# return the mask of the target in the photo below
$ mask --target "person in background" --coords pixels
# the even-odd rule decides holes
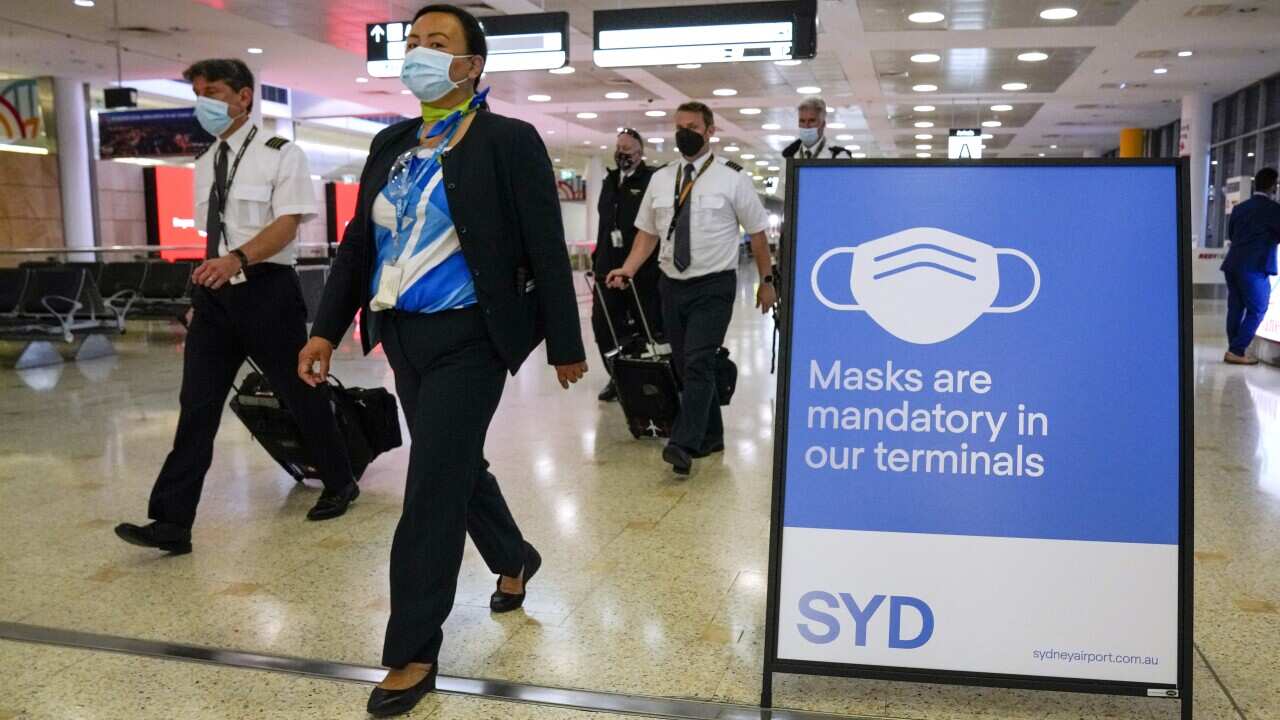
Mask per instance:
[[[1254,178],[1253,196],[1235,207],[1231,212],[1227,234],[1231,244],[1221,266],[1225,276],[1228,293],[1227,330],[1229,346],[1223,360],[1229,364],[1254,365],[1259,360],[1247,356],[1246,352],[1269,306],[1271,289],[1271,277],[1277,274],[1277,246],[1280,242],[1280,205],[1273,197],[1277,184],[1277,170],[1269,167],[1259,171]]]
[[[604,180],[598,204],[599,225],[593,258],[593,270],[596,278],[605,278],[613,270],[621,266],[631,251],[636,233],[634,221],[654,170],[643,161],[643,139],[637,131],[626,127],[618,134],[615,155],[616,168],[610,171]],[[598,294],[593,296],[592,319],[593,332],[602,359],[614,349],[613,334],[617,334],[620,341],[630,334],[630,328],[639,324],[638,312],[642,312],[655,335],[662,335],[657,258],[653,257],[641,267],[634,282],[642,305],[635,308],[633,293],[602,286],[599,291],[606,297],[603,304]],[[612,378],[597,398],[605,402],[616,400],[617,394]],[[604,364],[607,371],[611,367],[606,360]]]
[[[546,335],[546,356],[564,389],[582,378],[587,369],[553,166],[537,130],[528,123],[490,113],[477,86],[488,56],[484,31],[476,17],[453,5],[430,5],[414,15],[400,79],[421,102],[421,116],[387,127],[373,139],[358,191],[357,207],[332,266],[310,340],[297,358],[297,373],[313,386],[324,382],[335,349],[359,311],[363,352],[383,345],[408,422],[411,443],[402,513],[394,535],[390,560],[390,614],[381,662],[391,669],[369,698],[367,712],[382,717],[407,713],[435,686],[444,625],[453,605],[467,535],[498,579],[489,604],[494,613],[512,612],[523,604],[527,587],[543,563],[540,554],[523,536],[484,457],[486,434],[502,395],[507,372],[514,374]]]
[[[183,73],[197,95],[196,118],[216,142],[195,160],[196,227],[206,233],[206,260],[192,272],[192,310],[184,347],[180,411],[172,449],[161,468],[150,497],[149,525],[120,524],[114,531],[125,542],[177,554],[191,552],[191,531],[226,399],[245,357],[252,358],[293,416],[320,471],[325,490],[307,516],[310,521],[340,517],[358,495],[345,443],[335,418],[327,388],[308,387],[295,374],[296,355],[306,342],[306,311],[294,265],[297,257],[296,239],[299,225],[319,213],[305,154],[285,138],[267,136],[249,119],[254,96],[254,77],[242,60],[212,59],[195,63]]]
[[[677,108],[675,142],[682,158],[655,171],[636,217],[636,243],[623,265],[609,274],[608,285],[619,289],[636,276],[653,251],[659,247],[660,286],[667,338],[672,345],[674,366],[684,385],[679,413],[662,457],[677,474],[689,475],[694,459],[724,450],[724,429],[716,385],[716,355],[723,342],[730,322],[736,293],[740,225],[748,234],[760,279],[755,305],[765,314],[777,303],[766,236],[768,217],[750,176],[736,163],[717,157],[711,150],[710,139],[715,133],[713,112],[703,103],[690,101]]]
[[[799,138],[782,150],[783,158],[810,159],[823,157],[823,151],[827,152],[830,158],[835,158],[841,155],[852,157],[851,152],[844,147],[833,145],[828,146],[825,137],[827,106],[823,98],[811,96],[803,99],[798,108]]]

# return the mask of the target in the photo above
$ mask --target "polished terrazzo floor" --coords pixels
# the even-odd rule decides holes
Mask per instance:
[[[345,518],[320,524],[302,521],[318,491],[295,485],[227,413],[197,522],[192,555],[169,559],[119,542],[110,531],[115,522],[144,520],[148,488],[173,438],[182,335],[156,323],[133,328],[113,358],[45,370],[0,372],[0,574],[0,620],[376,666],[388,607],[386,565],[407,455],[403,448],[378,459],[365,476],[361,499]],[[586,384],[564,393],[536,359],[509,383],[487,451],[518,521],[546,559],[523,612],[496,617],[486,610],[493,579],[469,545],[441,660],[443,672],[526,683],[752,704],[759,699],[767,561],[773,379],[768,373],[772,324],[752,313],[745,287],[728,343],[741,370],[724,456],[699,463],[692,478],[681,481],[664,469],[655,443],[632,440],[617,407],[594,400],[602,381],[598,358]],[[1280,369],[1223,367],[1216,309],[1206,307],[1197,318],[1196,368],[1196,718],[1280,718]],[[0,718],[285,717],[361,717],[366,686],[0,641]],[[777,705],[825,712],[908,718],[1174,718],[1176,706],[1168,701],[778,676]],[[426,703],[414,717],[588,717],[581,713],[446,696]],[[380,354],[361,359],[347,344],[334,370],[347,385],[391,385],[391,374]]]

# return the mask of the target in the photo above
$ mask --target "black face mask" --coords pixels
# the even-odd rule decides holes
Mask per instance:
[[[701,151],[706,143],[705,137],[697,132],[684,127],[677,130],[675,139],[677,147],[683,156],[688,157],[694,157]]]
[[[623,171],[629,171],[638,165],[638,158],[633,156],[622,153],[617,153],[615,156],[615,161],[618,168]]]

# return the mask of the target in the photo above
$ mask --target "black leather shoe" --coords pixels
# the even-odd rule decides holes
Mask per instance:
[[[611,402],[618,399],[618,393],[615,384],[611,381],[598,395],[598,400],[602,402]]]
[[[415,708],[424,696],[435,689],[437,677],[438,663],[433,663],[431,669],[424,678],[412,687],[401,690],[387,690],[380,688],[375,688],[370,695],[367,705],[367,712],[374,717],[388,717],[406,714]]]
[[[177,525],[157,521],[145,526],[140,526],[128,523],[123,523],[115,527],[115,532],[122,540],[136,546],[156,548],[174,555],[182,555],[192,552],[190,530]]]
[[[724,441],[722,439],[709,442],[698,452],[690,453],[691,457],[696,459],[708,457],[713,454],[723,452],[725,448]]]
[[[491,597],[490,602],[491,611],[495,613],[504,613],[514,611],[522,606],[526,596],[528,584],[540,568],[542,559],[540,555],[530,544],[523,570],[523,578],[524,592],[517,594],[506,593],[501,590],[501,578],[499,578],[497,588]]]
[[[693,458],[689,452],[683,448],[673,443],[668,443],[664,448],[662,455],[663,460],[671,465],[674,472],[681,475],[688,475],[691,471]]]
[[[331,493],[327,490],[323,491],[319,499],[307,515],[307,520],[316,521],[331,519],[344,515],[350,504],[354,502],[361,492],[354,481],[345,490],[338,493]]]

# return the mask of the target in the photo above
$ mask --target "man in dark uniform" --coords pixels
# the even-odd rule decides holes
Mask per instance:
[[[1221,268],[1224,273],[1228,290],[1227,330],[1229,346],[1223,360],[1230,364],[1253,365],[1259,362],[1245,354],[1269,306],[1271,289],[1271,276],[1277,275],[1277,246],[1280,242],[1280,204],[1271,198],[1277,187],[1277,170],[1268,167],[1259,171],[1254,178],[1254,196],[1235,207],[1231,213],[1228,226],[1229,249]]]
[[[825,136],[827,108],[825,101],[819,97],[806,97],[798,107],[798,116],[799,138],[782,150],[783,158],[791,159],[837,158],[843,155],[851,158],[852,154],[847,148],[835,145],[828,145]]]
[[[307,519],[322,520],[341,516],[359,493],[326,387],[311,388],[296,375],[297,355],[307,341],[305,306],[294,267],[298,225],[319,212],[304,152],[288,140],[263,133],[250,119],[255,80],[245,63],[233,58],[197,61],[184,74],[197,96],[196,118],[216,142],[195,159],[195,217],[198,229],[206,233],[206,259],[192,274],[192,317],[184,348],[180,411],[173,447],[158,476],[150,498],[149,525],[120,524],[115,531],[125,542],[177,554],[191,552],[191,530],[227,396],[246,357],[252,358],[297,422],[306,448],[318,466],[325,488]]]
[[[637,131],[627,128],[618,134],[615,156],[617,167],[605,177],[598,204],[599,224],[593,259],[593,270],[598,279],[603,280],[612,271],[622,266],[631,250],[636,233],[634,221],[654,170],[643,162],[643,139]],[[605,297],[606,305],[602,306],[599,295],[593,297],[592,324],[597,345],[602,358],[615,347],[609,324],[622,342],[633,332],[642,332],[638,311],[643,310],[644,316],[655,335],[662,335],[661,304],[658,290],[659,270],[655,254],[639,270],[635,279],[636,290],[640,297],[642,307],[636,308],[632,291],[610,288],[601,282],[600,289]],[[617,399],[616,389],[611,379],[599,396],[599,400],[607,402]],[[604,366],[608,369],[610,364],[605,359]]]

